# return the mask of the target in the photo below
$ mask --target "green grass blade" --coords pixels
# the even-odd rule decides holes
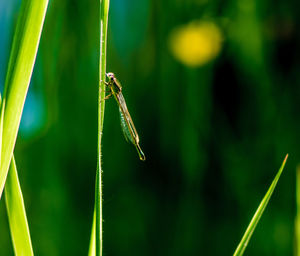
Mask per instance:
[[[108,11],[109,11],[109,0],[100,0],[100,45],[99,80],[99,97],[98,101],[99,105],[98,114],[98,142],[97,159],[98,157],[96,175],[95,198],[95,209],[96,214],[95,221],[95,256],[102,256],[102,250],[103,246],[102,237],[102,221],[103,223],[102,214],[102,165],[101,152],[102,136],[104,116],[104,110],[105,86],[104,82],[106,78],[106,59],[107,37]]]
[[[297,210],[295,224],[295,229],[296,253],[295,255],[300,256],[300,164],[298,164],[296,171],[296,202]]]
[[[93,222],[92,226],[91,235],[89,249],[88,256],[95,256],[95,224],[96,226],[95,217],[95,212],[94,210],[93,217]]]
[[[0,164],[1,162],[1,158],[2,146],[3,130],[4,113],[5,107],[5,101],[2,101],[1,107],[0,120]],[[1,102],[1,93],[0,95],[0,104]]]
[[[252,219],[237,248],[233,255],[235,256],[239,256],[243,255],[244,252],[256,227],[268,203],[276,186],[279,179],[284,168],[288,156],[287,154],[278,172],[275,177],[266,194],[261,202]]]
[[[5,188],[5,197],[6,205],[8,216],[10,229],[15,255],[24,255],[28,256],[33,255],[33,252],[29,230],[23,198],[21,190],[17,173],[16,164],[13,156],[12,159],[7,177]]]
[[[7,211],[9,222],[10,230],[13,244],[15,255],[33,255],[30,235],[22,193],[19,181],[14,157],[13,156],[10,165],[10,167],[6,181],[5,190],[5,198]],[[1,154],[3,124],[4,117],[5,103],[4,99],[1,106],[0,123],[0,152]],[[0,96],[0,103],[1,101],[1,94]],[[0,156],[0,162],[1,160],[1,155]]]
[[[0,172],[0,199],[2,194],[8,170],[12,156],[23,108],[35,61],[41,33],[48,4],[48,0],[28,0],[22,2],[22,6],[13,40],[13,45],[10,57],[5,84],[4,95],[4,101],[6,102],[3,127],[2,146]]]
[[[96,177],[95,188],[95,198],[94,215],[90,241],[89,255],[93,255],[102,256],[102,221],[103,223],[102,214],[102,165],[101,152],[102,136],[104,116],[105,96],[105,84],[104,82],[106,78],[106,59],[107,37],[107,26],[108,22],[109,0],[100,0],[100,49],[99,72],[98,109],[98,128],[97,163]]]

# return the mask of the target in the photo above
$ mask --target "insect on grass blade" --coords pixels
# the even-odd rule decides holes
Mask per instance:
[[[140,160],[144,160],[146,159],[144,154],[139,144],[139,137],[131,117],[128,110],[124,97],[122,93],[122,87],[120,83],[118,81],[113,73],[107,73],[108,82],[105,84],[109,87],[110,92],[114,97],[119,107],[121,126],[124,136],[126,140],[131,142],[135,147],[138,153]]]

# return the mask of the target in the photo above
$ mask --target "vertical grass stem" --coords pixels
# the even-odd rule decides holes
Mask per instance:
[[[98,139],[97,162],[96,180],[95,189],[95,210],[96,214],[95,243],[95,256],[102,256],[102,250],[103,244],[102,233],[102,173],[101,148],[103,125],[105,100],[104,102],[105,94],[105,83],[104,85],[106,70],[106,59],[107,37],[108,11],[109,9],[109,0],[100,0],[100,50],[99,73],[99,79],[98,116]]]
[[[296,207],[297,205],[296,217],[295,226],[296,224],[295,230],[296,240],[295,238],[296,246],[296,251],[295,255],[298,256],[300,255],[300,165],[299,163],[296,169]]]

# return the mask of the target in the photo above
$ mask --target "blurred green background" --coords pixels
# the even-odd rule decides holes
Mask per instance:
[[[111,0],[109,18],[107,71],[114,72],[121,82],[128,107],[140,136],[141,146],[147,158],[146,162],[140,161],[133,146],[126,143],[121,130],[117,106],[113,99],[106,101],[103,138],[104,255],[116,256],[123,255],[140,256],[161,255],[232,255],[259,203],[276,173],[286,153],[290,154],[285,171],[246,251],[246,255],[292,255],[294,250],[295,182],[295,170],[300,161],[300,126],[299,103],[300,96],[299,5],[297,1],[243,0],[215,1],[199,0]],[[99,50],[99,1],[66,1],[50,0],[33,75],[24,110],[15,152],[17,164],[27,212],[35,255],[87,255],[93,211],[97,140],[97,106]],[[3,89],[14,28],[19,10],[20,0],[0,1],[0,85]],[[13,255],[4,200],[0,200],[0,255]]]

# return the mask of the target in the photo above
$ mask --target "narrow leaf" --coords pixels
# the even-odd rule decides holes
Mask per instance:
[[[25,1],[22,1],[22,6],[14,36],[12,50],[11,52],[5,84],[4,95],[4,100],[6,103],[3,128],[1,161],[0,170],[0,199],[4,187],[5,181],[12,156],[23,108],[35,61],[41,33],[48,4],[48,0],[29,0]]]
[[[91,235],[90,241],[89,248],[88,256],[95,256],[95,224],[96,226],[95,217],[95,211],[94,209],[93,218],[93,222],[92,226]]]
[[[95,192],[95,218],[93,218],[93,228],[95,225],[95,237],[92,230],[91,243],[95,244],[91,248],[95,248],[93,253],[97,256],[102,256],[102,249],[103,245],[102,238],[102,221],[103,223],[102,216],[102,153],[101,149],[103,128],[105,99],[105,83],[104,83],[106,76],[106,58],[107,36],[108,15],[109,7],[109,0],[100,0],[100,22],[99,20],[100,28],[100,42],[99,71],[99,79],[98,102],[98,132],[97,155],[97,167],[96,171]]]
[[[19,181],[17,173],[16,164],[13,156],[10,166],[6,182],[5,189],[5,198],[10,230],[14,249],[15,255],[24,255],[29,256],[33,255],[33,252],[29,230],[23,198]]]
[[[278,172],[275,177],[266,194],[261,202],[252,219],[246,231],[234,253],[234,256],[239,256],[243,255],[244,252],[256,227],[268,203],[276,186],[279,179],[284,168],[288,155],[289,154],[287,154]]]
[[[15,255],[33,255],[30,235],[27,220],[23,197],[21,189],[18,178],[15,161],[13,156],[10,166],[10,170],[7,177],[5,189],[5,195],[7,211],[10,229]],[[1,152],[2,138],[3,124],[5,104],[4,99],[1,106],[0,123],[0,154]],[[1,101],[1,94],[0,96],[0,103]],[[1,160],[1,154],[0,156],[0,162]]]
[[[1,162],[1,152],[2,150],[1,151],[2,146],[3,130],[3,125],[4,115],[5,105],[5,101],[2,101],[1,107],[0,120],[0,164]],[[1,94],[0,96],[0,103],[1,101]]]
[[[300,256],[300,164],[298,164],[296,171],[296,203],[297,209],[295,225],[295,234],[296,240],[295,238],[296,246],[296,254],[294,255]]]

